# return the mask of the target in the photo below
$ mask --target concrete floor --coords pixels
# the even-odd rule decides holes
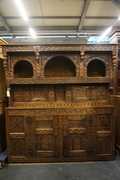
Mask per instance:
[[[47,164],[14,164],[6,165],[1,169],[0,170],[0,180],[120,180],[120,156],[119,153],[116,157],[115,161],[104,161],[92,162],[86,163],[88,162],[82,163],[59,163],[55,164],[51,163]]]

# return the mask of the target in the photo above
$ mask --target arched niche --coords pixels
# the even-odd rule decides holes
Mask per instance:
[[[20,60],[22,61],[17,62],[14,67],[14,78],[32,78],[33,76],[33,68],[30,62],[29,62],[25,60]]]
[[[76,69],[74,64],[71,60],[66,57],[61,56],[58,56],[51,58],[47,63],[45,67],[45,69],[44,73],[45,77],[72,77],[76,76]]]
[[[95,59],[95,60],[90,61],[87,67],[87,76],[90,77],[105,77],[106,73],[105,64],[100,60]]]

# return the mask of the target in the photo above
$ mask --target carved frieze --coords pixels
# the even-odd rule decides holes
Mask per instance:
[[[82,115],[91,114],[110,114],[112,112],[113,114],[114,106],[108,106],[100,107],[94,106],[88,107],[90,106],[76,108],[77,106],[75,108],[68,108],[64,108],[63,104],[59,104],[62,105],[58,108],[32,108],[34,107],[30,108],[26,107],[27,108],[12,108],[14,109],[8,108],[7,111],[9,114],[9,116],[15,116],[16,114],[20,116],[27,116],[29,114],[31,116],[35,116],[39,114],[40,115],[47,115],[45,114],[54,115],[61,115],[59,114],[65,115],[69,115],[78,114]],[[75,104],[77,105],[77,103]]]
[[[63,45],[65,44],[57,45],[49,45],[45,44],[47,45],[40,45],[36,46],[32,45],[7,45],[2,46],[3,52],[3,53],[10,52],[22,52],[29,51],[33,52],[37,50],[36,49],[39,51],[117,51],[117,45],[113,44],[115,45],[108,44],[104,45],[105,44],[100,45],[96,44],[84,44],[76,45],[78,44],[72,45]]]
[[[91,83],[89,84],[96,83],[110,83],[112,79],[112,77],[101,77],[97,78],[93,77],[92,78],[90,77],[84,78],[86,77],[82,78],[84,77],[76,78],[78,77],[73,78],[72,77],[68,78],[22,78],[12,79],[11,77],[10,82],[10,84],[71,84],[71,83],[73,84],[84,83],[82,84],[87,83]]]

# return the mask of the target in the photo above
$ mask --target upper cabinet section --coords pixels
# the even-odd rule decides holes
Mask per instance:
[[[106,45],[41,45],[37,46],[29,45],[3,45],[2,50],[3,48],[3,62],[5,71],[7,87],[9,88],[10,84],[61,84],[65,83],[69,84],[88,83],[108,83],[112,86],[114,74],[114,70],[116,66],[117,56],[117,44],[108,44]]]

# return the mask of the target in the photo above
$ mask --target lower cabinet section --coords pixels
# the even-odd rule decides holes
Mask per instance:
[[[7,141],[8,155],[9,163],[14,162],[56,162],[79,161],[106,160],[114,160],[114,122],[113,117],[114,113],[114,109],[111,105],[106,107],[97,107],[75,108],[60,108],[56,109],[52,108],[45,109],[35,108],[28,109],[8,108],[6,110],[6,119],[7,137]]]

